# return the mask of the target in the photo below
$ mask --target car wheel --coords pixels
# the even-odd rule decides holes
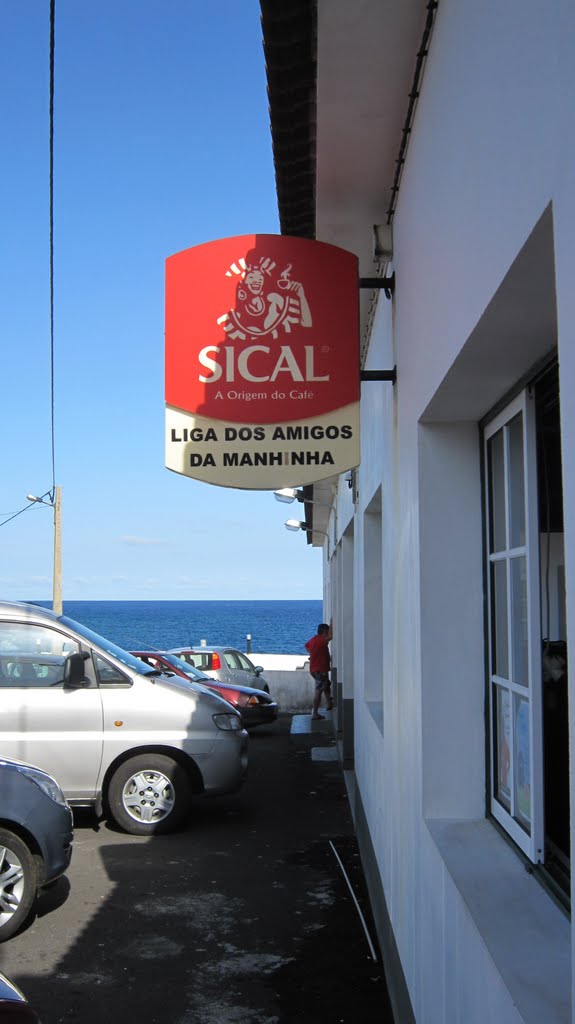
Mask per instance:
[[[30,850],[18,836],[8,830],[0,829],[0,942],[9,938],[18,930],[28,917],[35,900],[38,883],[38,875],[36,863]]]
[[[178,826],[189,810],[192,789],[190,778],[182,766],[167,756],[156,754],[142,754],[132,758],[119,767],[112,778],[108,792],[108,802],[110,813],[122,830],[135,835],[148,835],[168,832]]]

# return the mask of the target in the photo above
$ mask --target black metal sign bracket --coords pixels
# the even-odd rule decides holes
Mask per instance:
[[[359,278],[359,287],[374,290],[383,289],[387,298],[391,299],[395,289],[395,272],[389,277],[371,277]]]
[[[368,288],[374,290],[383,289],[387,298],[390,300],[395,289],[395,272],[389,277],[379,277],[359,278],[359,288]],[[361,381],[389,381],[395,384],[397,379],[396,366],[391,370],[361,370],[360,375]]]
[[[391,370],[360,370],[360,381],[389,381],[395,384],[397,379],[397,375],[396,366]]]

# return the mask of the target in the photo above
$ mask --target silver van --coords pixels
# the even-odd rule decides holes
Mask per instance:
[[[166,676],[75,621],[31,604],[0,602],[0,755],[32,763],[57,778],[71,806],[93,805],[100,814],[105,810],[124,831],[141,836],[170,831],[188,814],[192,794],[216,795],[237,790],[247,771],[247,735],[238,712],[208,689],[176,676]]]

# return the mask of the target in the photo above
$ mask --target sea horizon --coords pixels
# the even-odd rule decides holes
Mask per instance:
[[[203,639],[208,644],[225,645],[256,653],[299,654],[305,651],[304,644],[316,631],[323,614],[323,601],[314,599],[159,599],[63,599],[63,615],[76,620],[125,649],[166,649],[187,645],[199,645]],[[29,600],[26,602],[47,608],[52,608],[52,600]]]

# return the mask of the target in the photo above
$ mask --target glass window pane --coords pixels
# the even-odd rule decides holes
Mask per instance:
[[[510,559],[511,581],[511,612],[512,634],[512,677],[515,682],[527,687],[529,683],[528,642],[528,611],[527,588],[527,564],[525,556]]]
[[[494,746],[495,768],[495,797],[509,812],[511,807],[511,779],[510,775],[512,742],[511,735],[511,717],[510,696],[509,691],[498,686],[494,687],[496,712]]]
[[[0,652],[5,653],[64,655],[79,650],[79,645],[56,630],[41,625],[5,622],[0,624]]]
[[[523,698],[515,697],[515,740],[514,763],[515,798],[515,818],[530,835],[531,825],[531,797],[530,782],[531,758],[529,728],[529,702]]]
[[[126,684],[131,681],[115,666],[106,661],[98,655],[94,655],[94,660],[98,677],[98,681],[103,684]]]
[[[63,680],[66,655],[78,649],[78,645],[65,637],[57,631],[40,625],[15,623],[1,623],[0,628],[0,685],[19,688],[26,687],[48,687],[61,684]]]
[[[489,514],[490,549],[491,553],[506,549],[505,503],[503,430],[499,430],[488,442]]]
[[[510,513],[510,547],[517,547],[525,545],[525,492],[523,438],[523,417],[521,412],[510,423],[508,428],[509,448],[509,491]]]
[[[506,561],[496,561],[491,565],[492,581],[492,671],[497,675],[504,678],[509,678],[508,631],[508,613]]]

